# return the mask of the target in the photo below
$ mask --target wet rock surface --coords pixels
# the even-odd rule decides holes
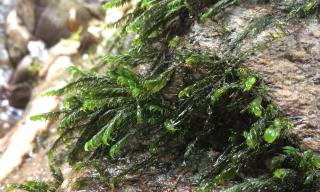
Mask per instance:
[[[304,150],[311,148],[320,154],[320,84],[318,83],[320,71],[320,37],[316,34],[320,32],[320,24],[316,19],[302,25],[294,34],[287,37],[280,41],[275,43],[267,50],[262,52],[245,64],[247,66],[261,75],[269,87],[270,91],[270,95],[276,104],[280,106],[283,116],[290,119],[295,123],[294,134],[300,147]]]
[[[260,75],[266,83],[269,89],[269,95],[280,108],[283,117],[292,120],[295,125],[294,132],[295,141],[302,150],[311,149],[320,154],[320,109],[319,105],[320,101],[320,86],[319,82],[320,66],[319,52],[320,50],[320,25],[318,19],[309,19],[311,20],[301,22],[289,27],[290,34],[270,44],[267,49],[263,49],[259,50],[244,63],[242,65],[249,68],[254,72]],[[248,6],[248,5],[227,10],[227,18],[218,18],[224,21],[230,32],[227,37],[221,32],[221,26],[217,23],[210,21],[203,24],[195,23],[188,34],[185,39],[185,44],[192,44],[195,50],[201,50],[204,52],[224,56],[226,49],[226,44],[233,41],[241,32],[245,30],[244,27],[255,17],[262,16],[272,9],[268,6]],[[268,36],[269,32],[279,32],[271,27],[267,27],[265,31],[261,32],[255,39],[244,40],[243,48],[249,48],[263,41]]]

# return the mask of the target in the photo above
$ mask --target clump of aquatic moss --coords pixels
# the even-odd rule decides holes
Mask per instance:
[[[31,192],[42,192],[55,191],[50,189],[49,185],[45,182],[37,181],[26,181],[22,184],[11,184],[6,187],[5,191],[12,191],[18,189],[19,189]]]
[[[58,163],[60,146],[64,146],[64,156],[69,163],[80,167],[92,167],[98,170],[101,180],[110,182],[113,188],[116,182],[130,173],[140,171],[157,164],[161,161],[159,157],[169,153],[175,154],[176,161],[189,165],[195,162],[197,152],[212,149],[220,153],[213,164],[201,173],[197,185],[202,191],[208,191],[231,180],[238,184],[224,191],[312,191],[319,190],[319,178],[320,158],[314,156],[311,151],[301,152],[290,146],[290,131],[293,126],[291,122],[278,117],[278,110],[267,95],[267,89],[260,78],[246,69],[238,67],[242,62],[258,49],[266,48],[269,42],[279,39],[272,34],[270,39],[247,50],[241,49],[241,43],[245,38],[256,35],[275,22],[289,22],[294,18],[307,16],[318,12],[319,2],[314,0],[304,1],[295,1],[288,5],[284,3],[281,9],[284,13],[277,17],[266,15],[251,22],[239,36],[232,41],[226,55],[218,56],[211,53],[195,53],[186,48],[175,49],[179,46],[180,39],[193,22],[206,20],[212,18],[227,8],[245,2],[233,0],[141,0],[115,24],[123,28],[123,33],[136,33],[136,38],[127,54],[107,56],[103,59],[110,67],[105,74],[86,72],[73,68],[78,78],[61,89],[47,92],[46,95],[62,95],[66,97],[61,110],[32,117],[35,121],[51,118],[61,121],[58,130],[60,137],[53,146],[49,155],[51,162]],[[148,154],[145,160],[115,175],[107,174],[103,169],[106,160],[111,162],[135,150],[138,148]],[[130,0],[111,0],[103,6],[107,9],[129,3]],[[147,71],[144,75],[134,72],[134,67],[142,65],[149,66]],[[202,66],[203,73],[199,79],[192,78],[192,70]],[[280,0],[272,3],[281,4]],[[45,189],[49,186],[40,185]]]

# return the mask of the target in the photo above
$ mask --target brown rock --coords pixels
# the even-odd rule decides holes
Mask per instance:
[[[290,26],[291,35],[285,37],[272,43],[266,50],[257,50],[256,54],[247,60],[243,65],[250,68],[254,72],[260,75],[269,87],[269,94],[273,100],[281,109],[281,113],[282,117],[290,119],[294,122],[295,126],[293,133],[296,143],[304,150],[310,148],[316,152],[320,153],[320,88],[319,84],[320,64],[319,54],[320,40],[317,34],[320,28],[319,22],[315,20],[311,20],[298,24]],[[215,53],[222,56],[226,50],[226,42],[221,35],[213,36],[213,32],[207,33],[210,31],[216,31],[217,28],[214,22],[210,22],[200,25],[195,23],[186,38],[187,43],[192,42],[197,51],[201,50],[204,52]],[[248,23],[253,16],[259,16],[260,13],[255,11],[260,9],[235,8],[228,10],[231,15],[225,15],[225,25],[235,29],[228,38],[232,41],[244,28],[234,24],[236,18],[246,18],[243,22]],[[242,50],[249,48],[261,41],[265,38],[272,29],[268,28],[265,31],[260,33],[257,38],[249,39],[243,42]]]
[[[293,132],[297,141],[302,149],[306,149],[310,148],[317,152],[320,152],[320,110],[319,106],[320,100],[320,87],[316,83],[317,78],[320,73],[320,62],[316,59],[319,53],[309,51],[314,47],[320,47],[320,39],[312,35],[305,35],[305,30],[315,25],[314,21],[308,21],[305,26],[301,26],[302,30],[298,30],[291,35],[271,45],[268,50],[263,51],[263,53],[251,59],[251,60],[245,64],[254,71],[260,74],[261,76],[269,86],[270,91],[270,95],[273,99],[281,108],[283,116],[290,119],[296,124]],[[260,60],[264,60],[265,65],[260,64]],[[318,29],[320,28],[319,22],[317,25]],[[298,38],[293,37],[298,35]]]
[[[13,85],[9,85],[7,88],[7,89],[9,93],[8,97],[9,103],[11,106],[19,109],[24,109],[27,105],[31,97],[32,92],[32,88],[30,84],[26,83],[21,83],[19,84]]]

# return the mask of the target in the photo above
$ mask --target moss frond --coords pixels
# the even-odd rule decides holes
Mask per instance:
[[[22,184],[12,184],[8,185],[5,189],[6,192],[13,191],[18,189],[25,190],[29,192],[46,192],[51,191],[53,192],[55,190],[50,189],[48,184],[44,182],[38,181],[27,181]]]
[[[122,6],[127,3],[131,2],[131,0],[112,0],[110,1],[106,2],[108,3],[103,4],[103,9],[107,10],[111,8]]]

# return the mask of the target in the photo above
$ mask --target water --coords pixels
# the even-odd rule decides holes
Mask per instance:
[[[0,0],[0,85],[2,85],[6,83],[9,77],[11,72],[11,68],[9,66],[9,59],[8,54],[5,48],[5,33],[4,28],[6,17],[10,10],[14,7],[15,3],[15,0]]]
[[[9,12],[14,6],[16,2],[14,1],[16,0],[0,0],[0,87],[1,87],[6,84],[9,79],[12,72],[12,70],[10,66],[8,54],[5,48],[5,33],[4,28],[6,17]],[[19,120],[22,114],[22,111],[20,110],[15,109],[9,106],[9,102],[6,100],[0,100],[0,138],[4,136],[4,134],[9,130],[7,129],[11,128],[14,123]],[[2,94],[0,91],[0,95]]]

